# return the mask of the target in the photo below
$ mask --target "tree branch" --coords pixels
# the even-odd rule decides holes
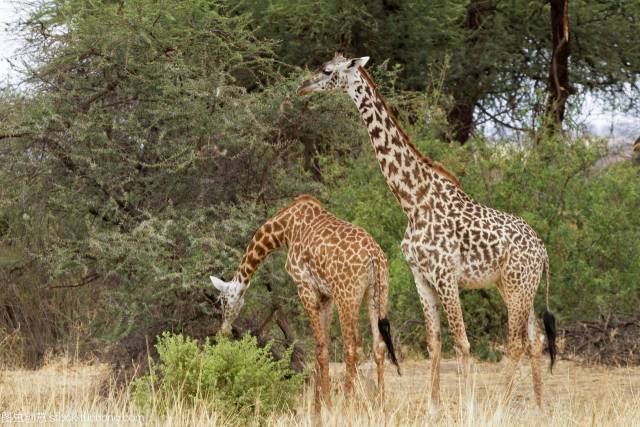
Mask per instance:
[[[32,135],[30,132],[21,132],[23,133],[5,134],[0,135],[0,140],[6,139],[17,138]]]
[[[514,130],[523,132],[527,132],[529,130],[528,129],[521,127],[509,124],[496,117],[496,116],[490,113],[479,103],[475,105],[480,109],[482,113],[486,115],[501,126]]]
[[[80,283],[72,285],[64,285],[54,286],[48,287],[51,289],[77,288],[80,287],[87,285],[93,282],[100,277],[97,273],[94,273],[82,279]]]

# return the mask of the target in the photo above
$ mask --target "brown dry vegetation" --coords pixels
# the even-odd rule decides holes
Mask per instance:
[[[640,424],[640,368],[619,368],[583,367],[573,362],[560,361],[552,374],[545,373],[545,411],[541,412],[533,406],[528,366],[523,362],[511,402],[508,406],[497,404],[500,393],[500,364],[476,362],[474,378],[475,408],[460,404],[458,378],[455,361],[449,360],[443,363],[444,408],[439,419],[433,420],[427,416],[425,394],[429,368],[428,361],[405,361],[403,377],[399,377],[390,368],[387,372],[387,397],[384,411],[373,399],[375,388],[371,363],[364,364],[360,370],[360,380],[354,399],[346,400],[340,396],[338,386],[344,368],[342,364],[332,364],[335,391],[332,410],[323,412],[323,424],[330,426],[415,425],[524,426],[569,425],[573,426],[602,425],[631,426]],[[0,414],[3,424],[18,414],[28,418],[26,424],[38,424],[38,420],[57,420],[58,425],[224,425],[230,423],[217,414],[195,408],[175,407],[163,415],[153,413],[142,416],[131,403],[128,393],[111,386],[104,387],[113,374],[107,365],[72,363],[62,359],[47,364],[37,371],[13,370],[3,371],[0,383]],[[295,412],[271,418],[270,424],[280,426],[314,426],[311,395],[306,392]],[[97,420],[96,416],[101,416],[109,422]]]

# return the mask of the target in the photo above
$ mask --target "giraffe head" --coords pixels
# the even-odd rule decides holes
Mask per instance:
[[[235,279],[229,282],[226,282],[214,276],[210,276],[213,285],[220,293],[219,297],[223,308],[223,323],[221,329],[222,334],[226,336],[231,335],[232,325],[244,303],[244,292],[246,288],[245,284]]]
[[[349,59],[344,57],[341,53],[336,53],[333,59],[325,63],[306,80],[302,84],[298,90],[298,95],[305,95],[311,93],[324,91],[339,90],[346,91],[355,80],[359,67],[363,67],[370,58],[365,56],[365,57]]]

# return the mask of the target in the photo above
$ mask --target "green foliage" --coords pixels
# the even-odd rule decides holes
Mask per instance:
[[[94,286],[98,312],[81,312],[90,338],[113,342],[136,335],[138,350],[144,351],[144,334],[175,327],[201,337],[211,333],[197,319],[212,315],[211,305],[204,295],[207,273],[229,273],[254,230],[282,201],[317,188],[321,173],[315,159],[317,152],[332,147],[346,151],[343,136],[361,130],[356,120],[344,120],[345,102],[327,96],[319,111],[306,100],[291,99],[297,79],[283,80],[272,51],[274,42],[256,37],[249,24],[249,17],[232,11],[227,2],[167,1],[160,6],[153,0],[121,3],[43,2],[22,30],[29,35],[29,67],[25,71],[29,92],[1,91],[2,134],[17,135],[3,140],[2,162],[13,166],[0,170],[0,262],[10,268],[35,262],[44,272],[44,286],[88,284]],[[321,132],[330,125],[334,133]]]
[[[272,414],[290,409],[295,402],[302,386],[303,376],[289,370],[287,358],[274,362],[269,352],[269,346],[259,348],[254,337],[246,336],[237,342],[218,336],[214,345],[207,340],[202,346],[194,339],[165,332],[158,339],[157,348],[159,359],[157,363],[152,362],[149,374],[135,380],[132,384],[132,395],[137,405],[148,410],[163,411],[182,404],[193,406],[200,405],[223,414],[233,421],[243,425],[249,420],[257,421]]]

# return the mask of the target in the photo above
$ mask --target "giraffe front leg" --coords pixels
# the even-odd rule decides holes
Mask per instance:
[[[318,423],[323,400],[326,405],[330,407],[329,356],[329,331],[324,328],[330,326],[330,310],[332,302],[331,298],[323,298],[317,289],[308,269],[300,260],[296,251],[290,249],[285,266],[286,270],[296,283],[299,297],[309,317],[316,346],[315,352],[316,360],[314,373],[315,391],[314,406],[316,417]]]
[[[331,326],[333,318],[333,300],[330,296],[322,299],[320,312],[322,324],[323,329],[325,333],[325,338],[327,346],[329,346],[331,342]]]
[[[441,404],[440,391],[440,372],[441,350],[440,322],[437,304],[439,300],[434,288],[424,280],[420,274],[416,272],[414,275],[425,318],[426,339],[431,361],[430,384],[430,400],[429,409],[431,417],[436,417],[439,413]]]
[[[454,346],[458,360],[459,371],[461,371],[463,382],[463,395],[469,408],[473,408],[473,397],[471,383],[471,366],[470,347],[467,336],[463,316],[459,295],[457,281],[452,277],[445,276],[437,281],[435,288],[444,309],[454,342]]]
[[[432,416],[437,416],[441,407],[440,388],[441,341],[440,332],[440,322],[439,315],[436,303],[437,297],[433,289],[429,287],[426,293],[430,295],[426,299],[421,296],[425,321],[426,339],[431,359],[431,395],[430,412]]]

